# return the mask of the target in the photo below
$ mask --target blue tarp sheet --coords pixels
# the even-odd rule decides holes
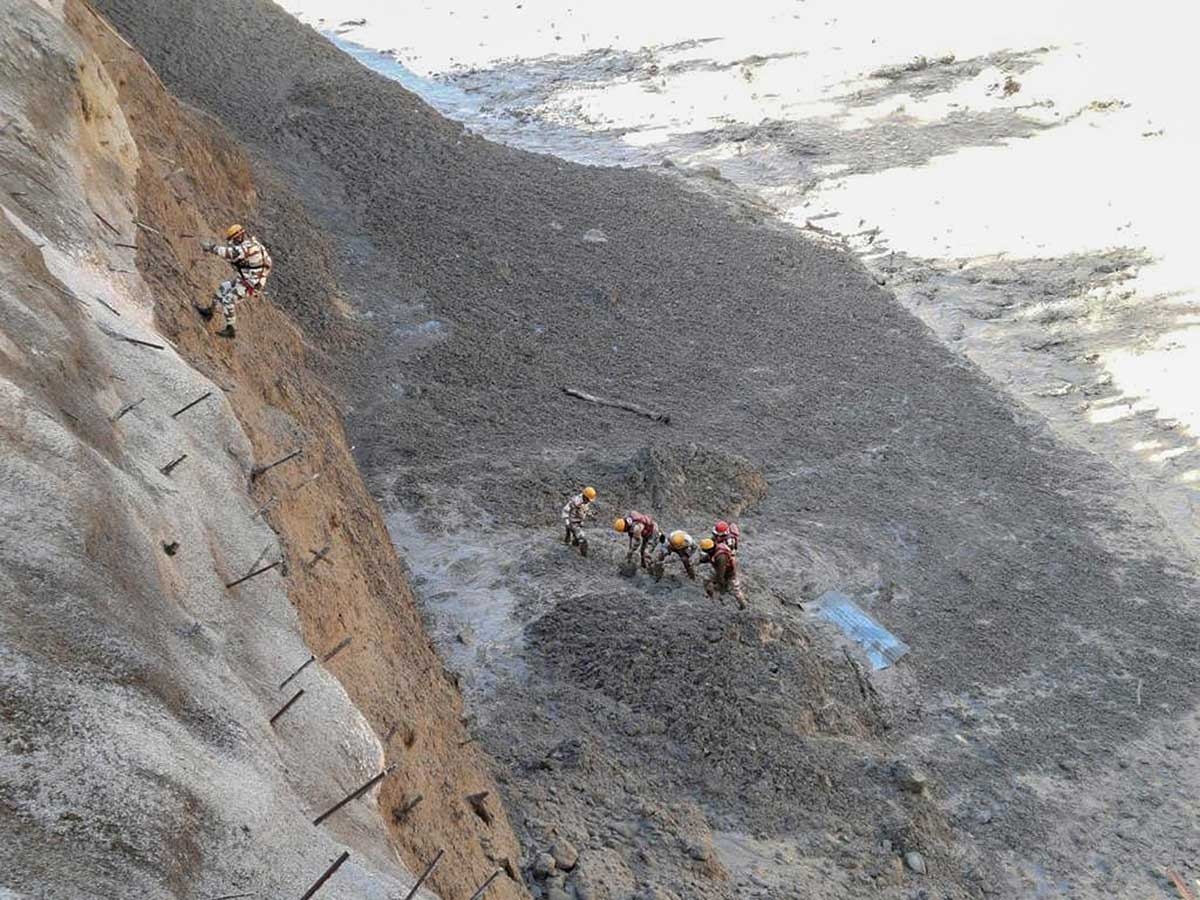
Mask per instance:
[[[860,644],[876,670],[887,668],[909,652],[909,647],[889,632],[859,607],[849,596],[836,591],[828,591],[817,599],[816,614],[822,619],[837,625],[847,637]]]

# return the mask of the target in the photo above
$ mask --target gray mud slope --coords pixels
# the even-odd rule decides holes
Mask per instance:
[[[1091,456],[1057,445],[1042,427],[946,349],[847,255],[750,221],[652,172],[587,168],[490,144],[442,118],[401,87],[362,68],[268,2],[103,0],[98,4],[141,49],[175,91],[218,116],[283,175],[341,246],[339,278],[371,337],[338,357],[356,442],[369,475],[397,480],[397,499],[422,512],[426,524],[550,526],[565,491],[585,478],[629,502],[649,503],[662,467],[646,446],[668,459],[689,459],[690,446],[743,458],[766,479],[767,495],[745,513],[749,530],[777,551],[752,583],[762,604],[769,588],[793,591],[814,570],[835,581],[873,574],[900,587],[884,618],[916,648],[906,663],[916,692],[898,704],[897,734],[959,734],[933,763],[951,785],[991,778],[1000,794],[1030,771],[1061,779],[1079,768],[1112,767],[1121,744],[1190,710],[1196,684],[1194,586],[1185,562],[1140,500]],[[559,392],[567,384],[660,407],[673,415],[671,426],[576,403]],[[1051,822],[1016,818],[991,830],[997,847],[1037,850]],[[300,264],[307,245],[281,220],[266,223],[278,267]],[[705,492],[681,490],[665,499],[668,513],[718,514]],[[1153,686],[1153,701],[1131,703],[1137,683]],[[570,661],[552,663],[554,672],[573,678]],[[589,229],[602,229],[606,243],[582,240]],[[277,301],[302,306],[285,291]]]

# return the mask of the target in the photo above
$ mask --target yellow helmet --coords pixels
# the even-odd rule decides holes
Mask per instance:
[[[581,493],[587,501],[594,501],[597,495],[597,490],[593,487],[589,486],[584,488]]]
[[[671,548],[674,550],[681,550],[686,546],[688,537],[686,533],[681,530],[676,530],[671,533],[668,540]]]
[[[225,235],[226,241],[234,241],[245,235],[245,228],[240,224],[231,224],[226,230]]]
[[[613,527],[615,531],[623,533],[627,530],[627,522],[624,517],[620,517],[613,520]]]
[[[709,552],[713,550],[715,546],[715,542],[710,538],[703,538],[699,543],[700,549],[705,552]]]

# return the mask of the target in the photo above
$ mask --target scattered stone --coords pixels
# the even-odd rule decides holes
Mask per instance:
[[[932,782],[925,773],[917,769],[910,763],[906,761],[898,761],[892,765],[892,774],[904,791],[922,797],[928,797],[932,788]]]
[[[600,244],[608,242],[608,238],[605,232],[598,228],[591,228],[582,235],[582,241],[586,243]]]
[[[546,895],[546,900],[572,900],[571,895],[562,887],[556,885],[549,888]]]
[[[550,853],[557,867],[564,871],[571,871],[578,862],[579,854],[575,847],[568,841],[564,839],[556,842],[550,849]]]
[[[543,853],[538,855],[534,863],[533,869],[535,876],[543,880],[553,874],[556,870],[556,862],[554,857],[548,853]]]
[[[707,861],[710,856],[710,850],[706,845],[699,841],[694,841],[689,843],[686,849],[688,856],[693,859],[699,861]]]
[[[618,852],[610,849],[593,850],[589,849],[580,855],[577,871],[573,880],[575,890],[578,900],[626,900],[635,892],[635,880],[632,873]]]
[[[920,875],[926,875],[928,870],[923,855],[917,851],[909,851],[904,854],[904,864],[913,872]]]
[[[993,813],[991,809],[987,807],[984,807],[977,811],[975,817],[976,822],[980,824],[989,824],[993,818]]]

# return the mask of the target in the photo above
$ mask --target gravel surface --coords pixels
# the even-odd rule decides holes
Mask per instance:
[[[811,243],[762,219],[754,204],[717,204],[659,172],[588,168],[493,145],[442,119],[394,83],[366,71],[268,3],[103,1],[103,7],[178,92],[222,118],[330,231],[339,252],[330,264],[362,341],[331,349],[360,462],[389,502],[416,516],[431,545],[505,547],[490,576],[518,595],[528,673],[475,702],[485,744],[498,758],[531,865],[560,829],[591,845],[600,869],[622,860],[643,896],[851,896],[934,887],[946,895],[1142,895],[1161,888],[1160,867],[1196,859],[1200,835],[1191,816],[1170,827],[1146,826],[1150,816],[1200,784],[1187,754],[1164,749],[1172,725],[1190,715],[1197,680],[1193,573],[1162,536],[1163,524],[1110,466],[1053,440],[1039,419],[1014,405],[910,315],[848,253]],[[609,546],[585,562],[555,546],[558,506],[584,480],[598,484],[605,518],[630,502],[694,529],[740,505],[753,607],[744,617],[708,606],[690,584],[654,589],[617,578]],[[853,594],[914,650],[895,671],[878,676],[878,709],[870,706],[831,634],[780,601],[837,586]],[[702,847],[669,859],[643,831],[652,822],[684,843],[707,840],[708,828],[791,842],[784,862],[806,893],[786,887],[746,887]],[[305,237],[279,218],[265,232],[280,271],[309,252]],[[671,425],[566,398],[563,386],[663,409]],[[901,757],[932,773],[931,797],[906,792],[891,768]],[[1140,866],[1119,866],[1132,847],[1115,835],[1122,816],[1137,824]],[[300,286],[275,298],[320,336],[305,314]],[[738,473],[739,488],[705,488],[714,468]],[[910,852],[920,852],[926,876],[891,864]],[[833,702],[824,724],[812,704]],[[631,820],[635,839],[610,831]],[[1113,802],[1079,803],[1092,790]]]

